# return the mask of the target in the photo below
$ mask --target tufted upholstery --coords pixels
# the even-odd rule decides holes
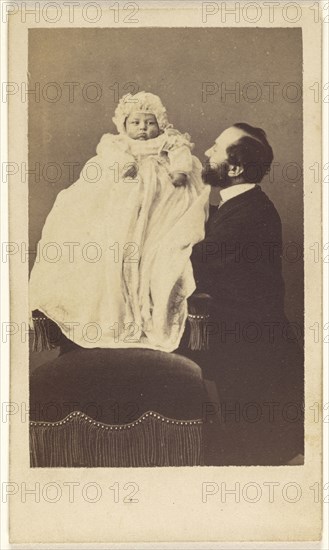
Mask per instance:
[[[204,386],[200,368],[193,361],[178,355],[140,349],[78,349],[65,354],[39,367],[32,373],[30,381],[31,466],[117,466],[190,465],[203,463],[202,428],[203,405],[208,399]],[[72,412],[80,412],[80,416],[73,416]]]

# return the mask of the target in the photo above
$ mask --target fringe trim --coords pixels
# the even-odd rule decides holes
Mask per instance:
[[[30,422],[30,467],[138,467],[161,466],[188,466],[203,465],[202,436],[202,420],[174,420],[150,411],[146,413],[133,423],[122,425],[110,425],[97,422],[83,413],[75,411],[61,421],[53,423],[47,422]]]
[[[33,352],[49,351],[55,348],[57,346],[51,341],[50,336],[50,332],[49,321],[47,317],[39,316],[34,316],[32,317],[34,332],[33,346],[32,348]]]
[[[190,334],[188,346],[191,350],[196,351],[200,351],[209,350],[209,336],[208,325],[209,315],[197,315],[189,314],[188,318],[190,326]]]

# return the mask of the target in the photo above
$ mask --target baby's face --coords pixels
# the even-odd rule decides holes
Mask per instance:
[[[127,135],[131,138],[137,140],[148,140],[157,137],[160,133],[159,127],[156,118],[153,114],[148,114],[137,112],[133,112],[127,117],[125,124]]]

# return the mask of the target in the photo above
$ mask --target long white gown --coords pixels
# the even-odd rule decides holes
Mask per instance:
[[[154,139],[143,141],[134,140],[124,135],[104,134],[97,148],[97,155],[87,162],[77,182],[59,193],[53,207],[46,220],[38,247],[38,254],[30,277],[30,309],[40,311],[56,323],[68,338],[83,347],[119,348],[142,347],[170,352],[178,347],[187,317],[187,299],[195,287],[190,257],[192,246],[204,237],[204,227],[208,211],[209,186],[202,184],[200,162],[191,154],[189,136],[170,129]],[[188,185],[180,187],[174,187],[170,174],[175,171],[188,173]],[[124,177],[128,164],[137,161],[138,173],[135,179]],[[54,249],[57,256],[54,262]]]

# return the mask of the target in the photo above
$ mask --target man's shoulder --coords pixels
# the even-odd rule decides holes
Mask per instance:
[[[213,207],[212,206],[206,228],[206,237],[230,238],[230,236],[239,234],[243,238],[249,238],[251,233],[256,234],[269,231],[279,235],[281,231],[281,220],[278,212],[275,206],[268,196],[259,188],[247,192],[229,200],[219,208]]]
[[[248,214],[248,212],[252,211],[256,214],[263,215],[264,211],[268,214],[278,215],[277,209],[272,201],[259,185],[256,185],[255,187],[227,201],[219,210],[219,214],[225,216],[226,212],[232,215],[243,215],[243,213]]]

